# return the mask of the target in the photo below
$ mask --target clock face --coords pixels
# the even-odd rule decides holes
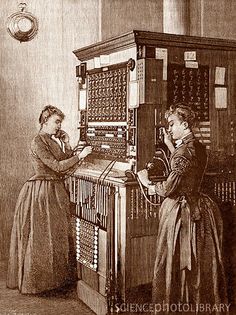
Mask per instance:
[[[31,31],[33,26],[32,23],[32,21],[30,19],[26,18],[22,17],[24,18],[19,19],[18,23],[17,24],[18,27],[20,31],[26,33]]]
[[[27,12],[17,12],[9,17],[8,20],[7,27],[8,31],[12,37],[22,42],[25,42],[30,40],[36,36],[38,29],[38,22],[37,20],[31,13]]]

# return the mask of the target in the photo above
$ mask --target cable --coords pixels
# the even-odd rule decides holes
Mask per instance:
[[[97,182],[95,186],[95,195],[97,195],[98,191],[99,184],[103,184],[105,179],[113,167],[117,160],[117,158],[114,159],[108,163],[108,164],[102,172],[99,177]],[[103,175],[109,167],[110,167],[110,168],[103,178],[101,181],[101,179]]]
[[[114,166],[117,160],[118,159],[114,159],[112,165],[111,166],[103,178],[101,182],[102,183],[104,183],[105,178],[106,178]]]
[[[136,178],[136,179],[140,187],[142,193],[146,201],[150,204],[154,206],[160,206],[160,203],[154,203],[151,201],[150,201],[145,192],[143,188],[143,186],[139,178],[138,177],[137,175]]]
[[[109,173],[113,167],[115,163],[113,162],[115,161],[116,163],[117,159],[116,157],[115,159],[114,159],[108,163],[108,164],[105,168],[100,175],[98,179],[98,184],[100,182],[101,178],[105,172],[111,164],[114,163],[109,171],[107,172]],[[102,183],[104,180],[103,178]],[[107,176],[106,174],[105,177]]]

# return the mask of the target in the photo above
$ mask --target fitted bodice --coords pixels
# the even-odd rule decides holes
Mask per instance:
[[[47,134],[45,133],[39,133],[33,140],[31,144],[30,154],[35,174],[30,180],[41,179],[53,179],[51,180],[63,179],[63,177],[79,160],[77,156],[73,156],[71,150],[63,151],[58,143]]]
[[[202,180],[206,166],[207,162],[207,156],[205,148],[202,144],[191,135],[191,136],[186,139],[181,146],[174,151],[171,157],[170,161],[171,169],[181,173],[182,177],[181,181],[180,181],[175,193],[180,194],[178,193],[190,194],[194,194],[199,192]]]

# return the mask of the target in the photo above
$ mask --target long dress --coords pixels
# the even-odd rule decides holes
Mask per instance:
[[[165,313],[171,311],[170,306],[179,303],[187,303],[185,310],[189,307],[190,313],[195,310],[201,307],[201,314],[216,314],[220,303],[227,303],[222,251],[222,222],[219,210],[216,204],[206,195],[200,192],[201,181],[204,174],[207,158],[205,147],[195,139],[192,133],[182,140],[182,144],[173,152],[170,161],[171,171],[166,181],[157,183],[153,187],[156,193],[164,197],[166,197],[161,205],[159,217],[159,224],[153,282],[153,302],[165,305]],[[175,305],[171,309],[176,310]],[[228,310],[225,305],[224,310]],[[222,314],[222,308],[219,314]]]
[[[68,193],[65,188],[64,181],[64,175],[69,171],[78,166],[79,160],[77,156],[73,156],[71,150],[68,150],[64,153],[58,143],[45,133],[41,132],[33,139],[31,145],[31,154],[35,175],[24,184],[20,192],[16,205],[11,237],[8,268],[7,279],[7,287],[14,289],[18,288],[21,293],[26,294],[33,294],[57,288],[66,284],[73,279],[74,274],[71,265],[71,246],[70,237],[71,233],[70,228],[70,203]]]

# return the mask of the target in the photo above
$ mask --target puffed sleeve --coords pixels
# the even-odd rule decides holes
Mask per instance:
[[[66,171],[73,167],[74,165],[80,161],[77,155],[75,155],[67,159],[59,161],[55,157],[50,150],[49,146],[45,143],[44,143],[40,137],[36,137],[32,143],[31,146],[32,153],[38,157],[45,165],[54,171],[58,173],[61,173]]]
[[[182,155],[177,155],[179,156],[174,157],[172,162],[171,165],[171,171],[166,181],[156,183],[155,185],[149,185],[149,193],[152,194],[157,194],[161,196],[166,197],[174,193],[180,184],[183,176],[187,171],[189,168],[191,163],[189,159]]]

